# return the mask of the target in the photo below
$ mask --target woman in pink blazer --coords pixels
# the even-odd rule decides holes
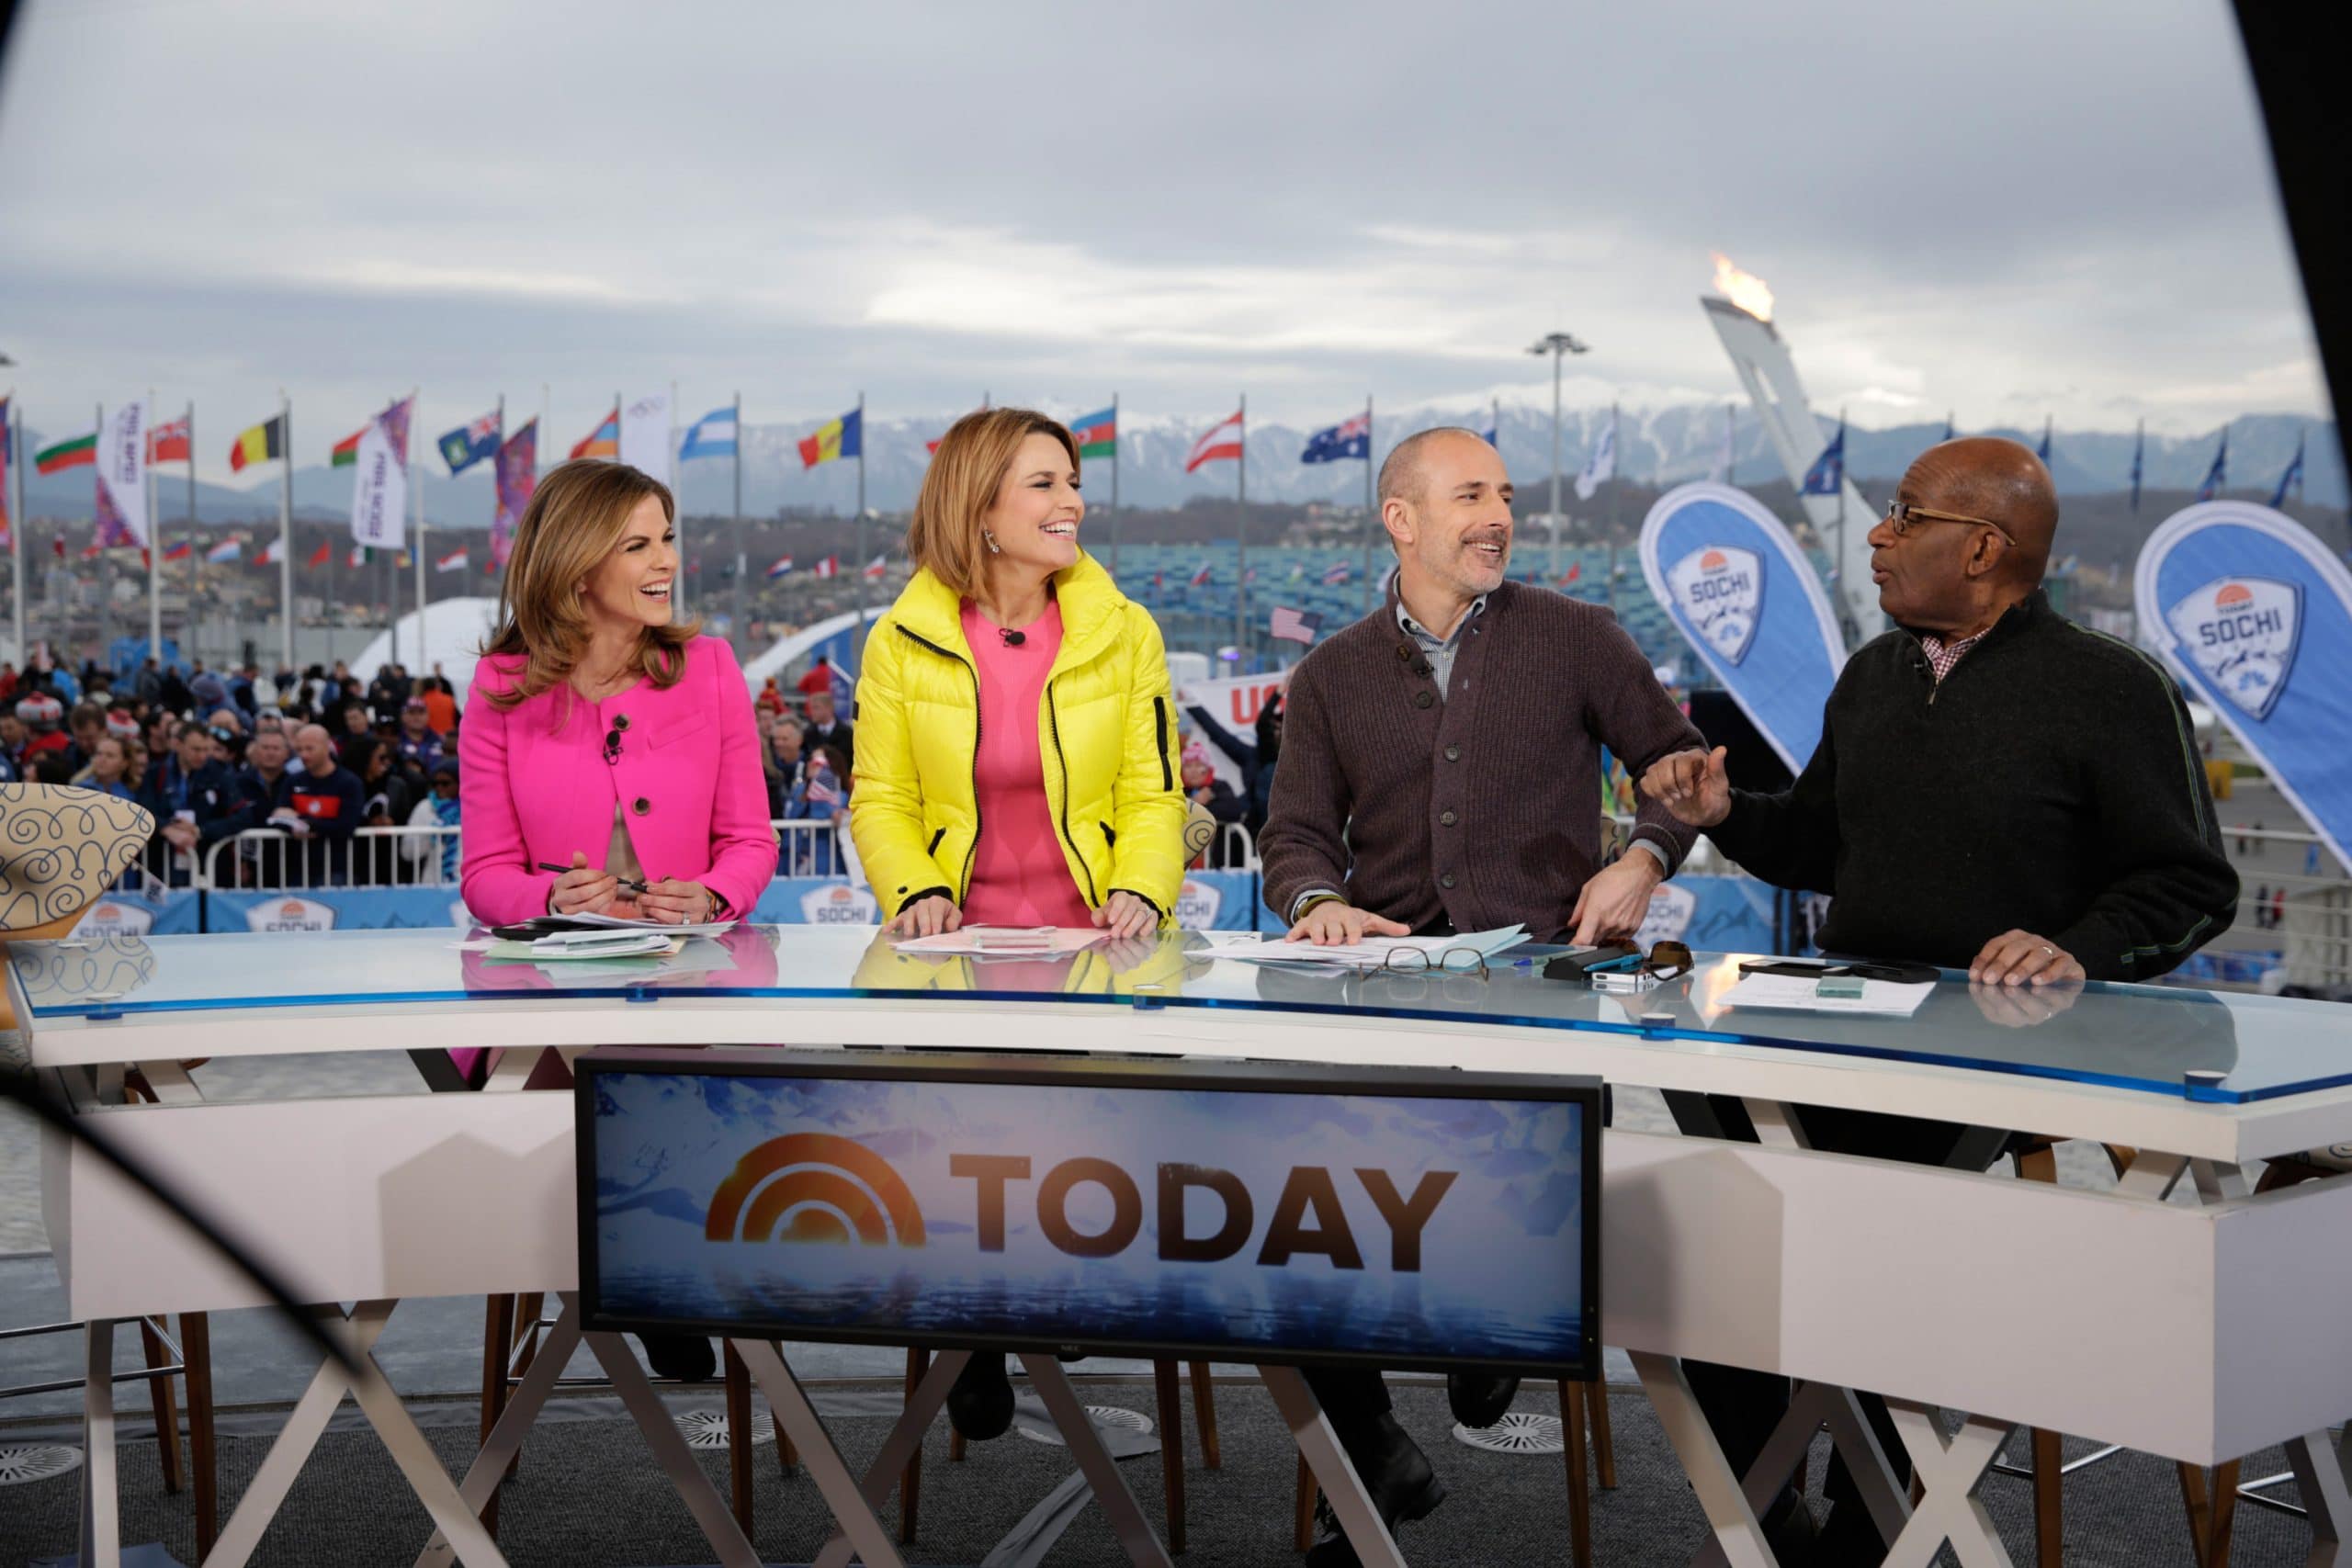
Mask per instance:
[[[497,926],[544,914],[599,913],[685,923],[748,915],[776,870],[777,856],[750,694],[728,643],[672,621],[671,592],[678,570],[673,496],[666,487],[624,464],[578,460],[558,467],[540,482],[518,527],[503,581],[499,621],[477,668],[460,729],[463,900],[475,918]]]

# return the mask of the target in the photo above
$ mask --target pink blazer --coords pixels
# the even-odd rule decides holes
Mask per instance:
[[[664,691],[645,682],[599,704],[587,704],[561,686],[503,711],[487,700],[488,692],[509,689],[523,661],[516,656],[486,657],[478,664],[460,728],[462,896],[469,910],[486,924],[509,924],[542,914],[558,874],[537,870],[538,863],[569,864],[577,851],[599,869],[606,863],[616,804],[623,812],[633,847],[649,880],[669,877],[701,882],[725,899],[734,915],[746,918],[774,876],[778,858],[751,698],[732,649],[721,639],[702,636],[689,644],[684,678]],[[608,758],[607,735],[617,733],[617,748]]]

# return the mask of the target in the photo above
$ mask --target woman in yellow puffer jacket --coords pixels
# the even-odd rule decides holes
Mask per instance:
[[[968,923],[1102,926],[1115,937],[1143,936],[1170,920],[1183,876],[1185,803],[1178,773],[1176,718],[1159,627],[1078,545],[1083,513],[1076,445],[1065,426],[1030,410],[997,409],[967,415],[951,427],[932,459],[908,530],[907,547],[919,569],[896,604],[869,629],[857,693],[855,779],[850,826],[867,877],[896,934],[924,936]]]

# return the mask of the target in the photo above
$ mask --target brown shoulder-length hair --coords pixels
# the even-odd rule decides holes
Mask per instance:
[[[956,421],[943,438],[927,468],[908,528],[905,544],[910,558],[960,595],[970,596],[983,579],[986,550],[981,521],[992,504],[1023,442],[1033,433],[1052,436],[1067,453],[1074,473],[1080,464],[1076,442],[1066,425],[1033,410],[1006,407],[971,412]]]
[[[646,497],[658,498],[667,521],[674,525],[677,507],[670,489],[634,468],[615,462],[582,458],[559,465],[540,480],[517,527],[502,581],[495,627],[482,649],[483,655],[521,655],[526,665],[506,688],[484,693],[492,705],[504,710],[566,682],[589,648],[590,626],[578,589],[621,541],[629,515]],[[645,628],[638,654],[638,666],[658,689],[674,685],[684,672],[686,644],[700,632],[696,621]]]

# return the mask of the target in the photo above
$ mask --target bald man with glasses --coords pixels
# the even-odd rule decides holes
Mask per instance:
[[[1914,462],[1870,537],[1872,577],[1893,628],[1852,653],[1829,696],[1819,746],[1790,790],[1768,795],[1729,787],[1723,749],[1678,752],[1648,769],[1642,788],[1757,877],[1833,897],[1818,942],[1825,953],[1965,970],[1988,1017],[2040,998],[2060,1010],[2085,979],[2142,981],[2167,972],[2232,923],[2239,883],[2224,854],[2187,707],[2173,680],[2147,653],[2059,616],[2041,589],[2060,512],[2047,468],[2028,448],[2005,439],[1972,438],[1940,443]],[[1913,1163],[1985,1168],[2005,1140],[1949,1122],[1799,1106],[1798,1123],[1812,1148]],[[1692,1382],[1736,1464],[1757,1450],[1786,1400],[1786,1383],[1748,1371],[1693,1365]],[[1834,1504],[1814,1561],[1837,1564],[1878,1562],[1884,1549],[1836,1460],[1825,1491]],[[1737,1101],[1668,1097],[1683,1131],[1753,1139]],[[1891,1459],[1907,1472],[1903,1449],[1875,1399],[1865,1402]]]

